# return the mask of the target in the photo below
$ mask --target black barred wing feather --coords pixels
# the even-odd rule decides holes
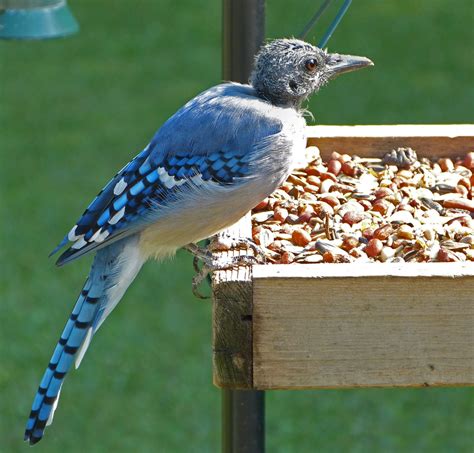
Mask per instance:
[[[53,253],[69,242],[73,242],[72,246],[61,255],[57,262],[58,265],[63,265],[94,249],[133,233],[160,217],[159,207],[169,205],[179,197],[184,195],[191,185],[198,186],[211,183],[216,183],[224,185],[233,184],[247,175],[249,170],[248,155],[238,151],[219,151],[204,155],[181,151],[157,157],[152,161],[149,156],[153,148],[153,142],[149,146],[117,174],[89,206],[76,224]]]

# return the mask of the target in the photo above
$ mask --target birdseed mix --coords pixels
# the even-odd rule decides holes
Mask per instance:
[[[474,261],[474,151],[454,160],[447,158],[432,160],[417,157],[416,152],[410,148],[400,148],[387,154],[382,158],[362,158],[355,155],[333,153],[327,162],[323,162],[317,147],[307,147],[310,164],[304,168],[295,170],[281,187],[252,210],[252,235],[254,242],[263,249],[268,263],[288,264],[293,263],[390,262],[441,262]]]

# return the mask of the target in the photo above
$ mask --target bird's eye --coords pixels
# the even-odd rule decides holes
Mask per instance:
[[[305,62],[305,68],[310,72],[315,72],[317,68],[317,63],[315,59],[313,58],[309,59]]]

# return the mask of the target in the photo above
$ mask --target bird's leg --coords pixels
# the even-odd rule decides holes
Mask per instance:
[[[200,272],[201,270],[198,263],[201,261],[205,264],[211,265],[213,259],[212,252],[208,247],[200,247],[194,243],[190,243],[182,248],[190,252],[193,256],[193,267],[196,272]]]
[[[221,234],[210,239],[209,249],[214,252],[219,252],[228,251],[234,249],[251,249],[254,253],[256,260],[265,263],[266,259],[266,255],[264,250],[259,246],[251,239],[242,237],[236,238],[229,235]]]
[[[265,262],[266,255],[263,249],[250,239],[246,238],[236,238],[226,235],[221,235],[211,238],[208,247],[200,247],[193,243],[191,243],[183,247],[183,248],[191,253],[194,257],[194,269],[198,272],[197,261],[200,260],[209,264],[213,259],[213,253],[224,252],[237,249],[251,249],[255,255],[254,259],[258,262]],[[232,258],[244,259],[250,255],[240,255],[235,257],[229,257],[229,261],[233,261]]]
[[[209,276],[210,270],[206,264],[203,264],[202,268],[199,269],[197,265],[197,259],[198,258],[194,257],[194,261],[195,265],[196,273],[193,277],[192,282],[192,290],[193,294],[196,298],[205,300],[210,298],[210,296],[206,296],[200,293],[199,288],[200,284]]]
[[[216,260],[210,265],[206,263],[203,263],[202,267],[198,270],[192,281],[192,291],[195,296],[200,299],[209,299],[209,296],[205,296],[200,293],[198,288],[203,281],[213,272],[218,271],[229,270],[241,266],[249,266],[257,263],[255,257],[246,255],[241,255],[222,260]]]
[[[229,257],[214,257],[212,251],[226,251],[230,248],[223,248],[221,243],[216,243],[215,241],[210,243],[208,247],[201,247],[192,243],[182,247],[194,256],[193,265],[196,274],[193,278],[192,287],[193,294],[198,298],[203,299],[208,299],[208,296],[204,296],[199,292],[198,287],[206,278],[210,273],[217,271],[227,270],[241,266],[247,266],[255,264],[259,262],[257,258],[251,255],[240,255]],[[250,242],[245,241],[239,242],[237,240],[225,241],[225,246],[231,244],[234,248],[238,242],[240,246],[250,247]],[[204,264],[199,268],[199,260]],[[256,244],[251,243],[257,248]]]
[[[196,274],[193,276],[192,283],[192,290],[193,294],[196,298],[203,299],[209,299],[209,296],[205,296],[200,293],[198,289],[203,280],[209,275],[212,264],[212,252],[206,248],[200,247],[193,243],[191,243],[183,247],[183,248],[188,251],[193,255],[193,267]],[[203,264],[202,267],[199,267],[199,263],[201,260]]]

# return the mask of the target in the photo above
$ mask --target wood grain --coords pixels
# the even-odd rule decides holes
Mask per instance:
[[[400,147],[412,147],[421,157],[455,157],[460,156],[474,149],[474,125],[468,124],[450,124],[448,125],[386,125],[328,126],[323,125],[307,127],[308,145],[316,145],[320,149],[323,159],[328,158],[333,151],[337,151],[341,153],[356,154],[362,157],[380,157],[393,149]]]
[[[252,280],[250,267],[240,267],[233,270],[215,272],[212,278],[213,300],[213,380],[215,385],[219,387],[242,388],[252,388]],[[242,237],[251,237],[251,227],[250,216],[248,215],[232,227],[226,230],[225,234],[235,238]],[[228,257],[251,252],[243,250],[223,253],[218,256]]]
[[[254,339],[254,387],[258,389],[290,388],[294,389],[381,386],[417,386],[472,385],[474,380],[474,266],[466,266],[461,277],[444,265],[449,276],[443,276],[441,266],[433,272],[425,271],[423,275],[411,274],[406,266],[401,276],[396,268],[389,269],[386,264],[374,264],[370,276],[364,276],[350,265],[314,265],[310,276],[296,277],[296,266],[267,266],[271,273],[257,265],[254,270]],[[291,276],[285,276],[285,272],[278,273],[277,267],[292,269]],[[318,276],[318,268],[325,271]]]

